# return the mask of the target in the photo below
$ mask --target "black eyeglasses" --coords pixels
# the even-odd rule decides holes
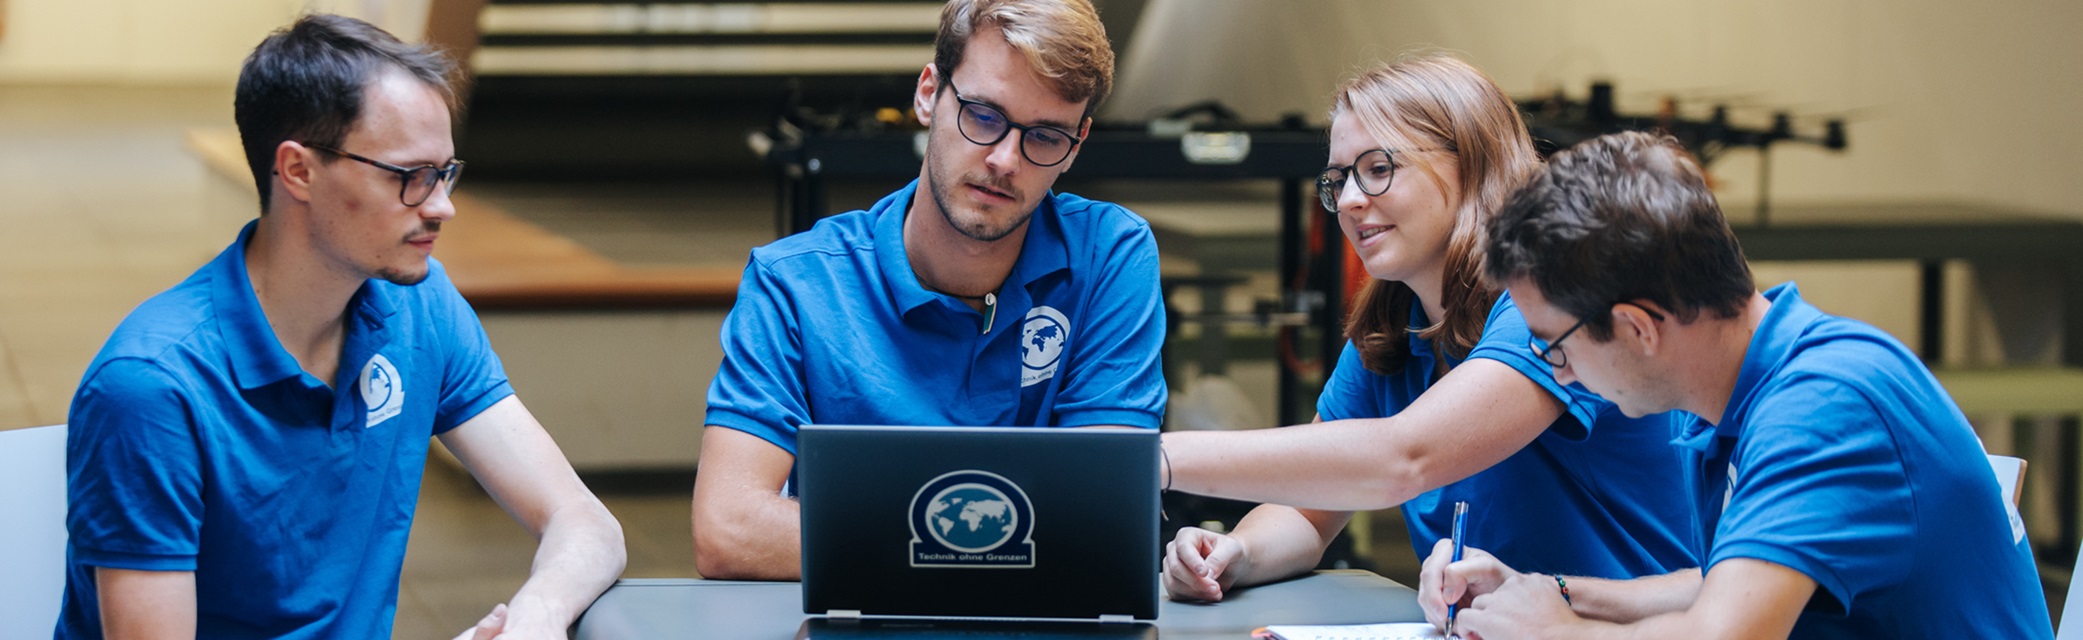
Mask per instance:
[[[1326,211],[1338,211],[1337,202],[1346,185],[1347,180],[1356,178],[1361,192],[1369,196],[1378,196],[1386,192],[1392,182],[1395,166],[1391,151],[1382,147],[1361,153],[1351,165],[1328,167],[1320,174],[1316,182],[1320,201]]]
[[[1550,341],[1544,346],[1538,338],[1530,339],[1529,344],[1530,349],[1543,361],[1557,369],[1565,368],[1568,364],[1566,353],[1560,350],[1559,345],[1562,341],[1584,326],[1588,322],[1588,318],[1580,320],[1552,341]],[[1657,311],[1645,307],[1641,307],[1643,311],[1657,321],[1661,322],[1665,318]]]
[[[321,145],[305,144],[304,146],[344,157],[371,165],[399,175],[402,182],[399,196],[401,203],[408,207],[416,207],[425,202],[438,186],[446,185],[445,193],[451,193],[459,180],[465,163],[459,160],[450,160],[446,166],[438,166],[430,164],[407,168]]]
[[[1082,139],[1066,130],[1051,125],[1025,125],[1013,122],[998,108],[985,103],[964,98],[949,78],[948,85],[960,107],[957,127],[965,139],[980,146],[992,146],[1003,140],[1014,129],[1021,131],[1019,146],[1022,156],[1035,165],[1045,167],[1057,165],[1064,162]]]
[[[1529,341],[1529,346],[1539,358],[1556,369],[1567,367],[1567,354],[1560,350],[1558,344],[1585,325],[1588,319],[1581,319],[1544,347],[1538,338],[1534,338]]]

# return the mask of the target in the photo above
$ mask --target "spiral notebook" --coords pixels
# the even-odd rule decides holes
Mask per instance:
[[[1252,635],[1259,640],[1442,640],[1446,638],[1437,627],[1428,623],[1384,623],[1380,624],[1306,626],[1300,625],[1276,625],[1263,628]]]

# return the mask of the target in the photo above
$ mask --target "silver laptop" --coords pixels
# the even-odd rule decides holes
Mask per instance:
[[[817,616],[804,629],[871,628],[914,629],[932,619],[970,619],[949,626],[963,628],[978,619],[1032,621],[1073,636],[1124,631],[1155,633],[1134,621],[1156,619],[1159,594],[1159,436],[1154,430],[948,427],[806,426],[800,431],[796,487],[801,509],[804,612]],[[1062,624],[1074,620],[1127,624]]]

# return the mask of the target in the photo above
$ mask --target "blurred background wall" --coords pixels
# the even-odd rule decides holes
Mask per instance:
[[[1462,2],[1387,0],[1149,0],[1133,42],[1122,57],[1118,94],[1107,107],[1110,117],[1144,117],[1192,96],[1213,96],[1257,121],[1296,111],[1321,122],[1336,82],[1363,65],[1421,46],[1460,52],[1515,96],[1564,89],[1580,97],[1592,79],[1615,81],[1623,111],[1650,112],[1664,93],[1699,96],[1697,108],[1717,99],[1756,106],[1734,116],[1762,124],[1769,107],[1851,117],[1854,142],[1842,156],[1795,145],[1775,148],[1774,197],[1783,201],[1947,199],[2083,216],[2083,132],[2072,106],[2083,102],[2083,38],[2073,37],[2074,25],[2083,24],[2083,3],[1820,0],[1736,2],[1697,0],[1485,0]],[[1753,198],[1756,162],[1734,153],[1715,167],[1725,202],[1734,210]]]
[[[1216,98],[1255,121],[1295,111],[1320,122],[1336,82],[1362,65],[1420,47],[1460,51],[1516,96],[1559,88],[1579,94],[1593,78],[1617,82],[1623,108],[1648,111],[1664,93],[1738,102],[1737,118],[1763,119],[1771,106],[1852,117],[1855,144],[1841,157],[1791,145],[1777,151],[1774,196],[1787,201],[1939,198],[2083,216],[2083,127],[2075,126],[2073,105],[2083,104],[2083,38],[2073,38],[2073,25],[2083,24],[2083,3],[1818,0],[1729,3],[1703,0],[1488,0],[1472,2],[1385,0],[1149,0],[1099,3],[1106,9],[1140,12],[1133,40],[1122,54],[1118,91],[1104,113],[1111,118],[1141,118],[1196,99]],[[0,82],[230,84],[252,43],[303,11],[327,11],[362,17],[408,37],[423,30],[428,0],[7,0],[6,34],[0,37]],[[1756,165],[1738,154],[1715,168],[1732,209],[1750,201]]]
[[[1148,0],[1121,62],[1119,89],[1104,115],[1121,120],[1148,117],[1199,99],[1216,98],[1255,122],[1294,112],[1321,123],[1337,83],[1368,64],[1412,50],[1447,50],[1465,56],[1516,97],[1562,90],[1580,98],[1594,79],[1615,82],[1622,112],[1650,113],[1669,95],[1696,118],[1715,103],[1730,104],[1735,121],[1762,127],[1774,109],[1791,109],[1798,117],[1847,117],[1853,143],[1841,154],[1799,144],[1773,147],[1770,189],[1772,204],[1892,204],[1935,201],[2074,218],[2083,212],[2083,131],[2071,107],[2083,99],[2083,39],[2070,37],[2071,25],[2083,24],[2083,4],[2010,1],[1968,4],[1930,0],[1879,3],[1845,0],[1743,2],[1620,0],[1498,0],[1471,2],[1332,0],[1280,3],[1245,0]],[[1962,294],[1950,305],[1946,359],[1955,362],[2050,362],[2060,348],[2050,329],[2051,299],[2064,294],[2037,264],[1955,266],[1948,275]],[[1915,272],[1905,265],[1759,265],[1761,285],[1801,276],[1804,289],[1915,344]],[[1755,206],[1759,180],[1757,154],[1739,149],[1710,167],[1731,219],[1744,220]],[[2002,329],[1991,323],[1990,305],[2004,307]]]
[[[19,82],[82,84],[120,83],[153,85],[230,84],[236,80],[240,61],[262,37],[304,11],[320,11],[359,17],[399,34],[419,34],[424,28],[428,0],[6,0],[6,33],[0,36],[0,83]]]

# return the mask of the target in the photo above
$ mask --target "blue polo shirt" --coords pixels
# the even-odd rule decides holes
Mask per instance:
[[[1679,459],[1668,444],[1674,428],[1672,413],[1633,419],[1580,385],[1559,385],[1552,370],[1529,349],[1531,334],[1508,293],[1495,302],[1478,343],[1466,357],[1505,363],[1569,407],[1550,428],[1510,457],[1474,475],[1420,495],[1401,506],[1417,557],[1427,557],[1438,540],[1451,537],[1454,503],[1470,502],[1466,543],[1492,553],[1508,565],[1524,571],[1621,579],[1661,574],[1699,565],[1689,545],[1690,504],[1672,479],[1680,472]],[[1410,357],[1400,374],[1385,376],[1366,370],[1355,347],[1348,343],[1317,405],[1322,420],[1389,417],[1401,412],[1437,381],[1433,374],[1442,355],[1413,333],[1409,339]],[[1412,304],[1410,327],[1429,326],[1421,305]],[[1462,362],[1447,358],[1448,367]]]
[[[1814,579],[1820,588],[1794,627],[1792,638],[1886,638],[1931,637],[2051,638],[2051,624],[2027,539],[2011,526],[1998,485],[1982,447],[1960,411],[1922,362],[1898,341],[1869,325],[1824,314],[1802,300],[1795,286],[1787,283],[1764,294],[1773,303],[1749,345],[1730,402],[1716,425],[1687,415],[1676,443],[1686,455],[1688,483],[1696,501],[1698,545],[1711,566],[1734,557],[1756,559],[1791,568]]]
[[[378,638],[391,634],[402,563],[431,435],[442,434],[513,393],[476,317],[436,262],[424,283],[407,287],[370,279],[350,300],[339,372],[332,385],[306,374],[277,340],[254,296],[243,253],[256,225],[250,223],[229,248],[177,286],[146,301],[120,324],[86,372],[71,406],[68,440],[68,579],[56,638],[101,638],[94,567],[195,573],[199,638]]]
[[[1146,222],[1121,206],[1053,193],[1033,213],[1018,261],[996,295],[996,309],[981,313],[956,298],[924,289],[915,277],[905,251],[901,226],[918,185],[916,181],[863,210],[821,220],[812,230],[754,249],[721,336],[724,358],[708,394],[706,424],[741,430],[795,454],[797,430],[804,424],[1015,426],[1064,427],[1111,425],[1157,428],[1167,398],[1159,358],[1165,330],[1155,242]]]

